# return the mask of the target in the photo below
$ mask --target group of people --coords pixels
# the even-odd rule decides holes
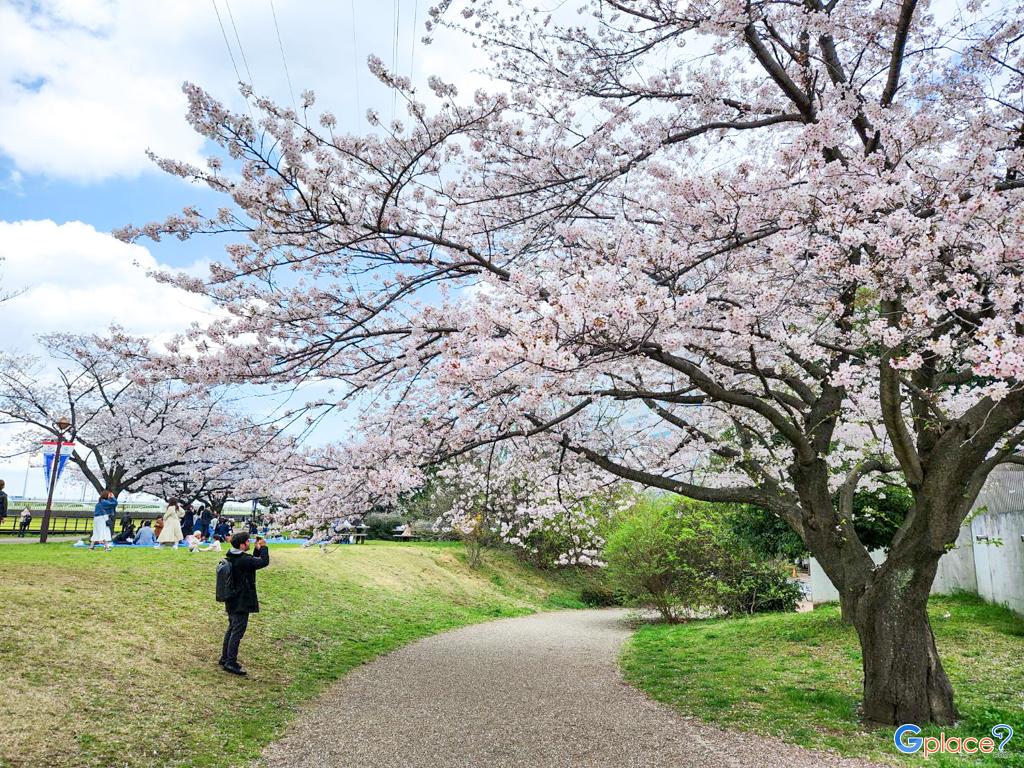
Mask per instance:
[[[101,496],[94,509],[93,526],[89,549],[100,545],[109,551],[114,543],[160,548],[166,546],[176,549],[183,540],[190,552],[214,550],[221,551],[223,542],[229,541],[234,532],[233,523],[223,515],[215,516],[210,508],[204,506],[194,509],[191,504],[181,502],[174,498],[168,499],[163,513],[155,522],[147,520],[137,529],[127,512],[122,519],[122,530],[117,536],[113,536],[118,501],[112,491],[106,491]],[[255,533],[255,523],[250,522],[250,532]]]
[[[186,541],[190,552],[205,549],[221,550],[221,542],[228,541],[230,548],[222,564],[229,572],[227,594],[222,594],[218,567],[218,597],[224,604],[228,621],[218,665],[230,674],[245,676],[247,672],[238,662],[239,645],[246,632],[250,614],[260,610],[256,587],[256,571],[269,566],[269,553],[265,540],[258,536],[250,553],[250,533],[255,533],[255,520],[249,523],[250,530],[234,532],[230,521],[224,517],[214,517],[211,510],[203,508],[197,511],[173,498],[168,500],[163,514],[154,527],[147,519],[137,533],[130,519],[126,514],[117,540],[138,545],[164,546],[170,545],[176,548],[181,541]],[[112,533],[118,501],[112,491],[105,491],[94,508],[94,521],[90,549],[99,544],[110,550],[114,539]]]

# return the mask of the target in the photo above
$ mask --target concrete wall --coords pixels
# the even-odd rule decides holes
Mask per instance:
[[[1024,522],[1024,512],[979,515],[972,520],[970,527],[974,540],[973,549],[976,567],[977,583],[977,594],[991,602],[1005,605],[1024,616]]]
[[[818,604],[839,601],[839,593],[816,559],[810,558],[811,598],[813,604]],[[884,550],[874,550],[869,553],[872,559],[876,563],[884,562],[886,555]]]
[[[965,591],[976,594],[991,602],[1004,605],[1024,616],[1024,467],[1006,466],[993,472],[977,501],[969,523],[961,528],[954,548],[941,558],[932,590],[932,594],[947,594],[956,591]],[[814,604],[838,601],[838,592],[813,557],[810,562],[811,582],[811,599]],[[876,563],[884,562],[885,552],[879,549],[869,554]]]
[[[959,590],[977,594],[977,581],[973,539],[970,526],[963,526],[960,530],[954,549],[951,550],[940,559],[936,576],[932,589],[932,594],[949,594]]]

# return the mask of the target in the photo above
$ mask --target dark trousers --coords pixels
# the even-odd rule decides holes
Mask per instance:
[[[222,658],[225,664],[232,665],[237,664],[239,645],[246,631],[249,618],[249,612],[228,612],[228,627],[224,638]]]

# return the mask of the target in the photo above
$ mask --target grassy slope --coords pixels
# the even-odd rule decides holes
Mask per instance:
[[[251,672],[248,681],[230,677],[216,668],[225,622],[222,607],[212,600],[216,554],[150,550],[81,551],[64,544],[40,546],[0,546],[0,691],[0,766],[224,766],[244,764],[279,733],[301,704],[353,666],[420,637],[460,625],[548,608],[577,606],[579,577],[541,575],[507,558],[493,554],[478,572],[465,567],[459,547],[439,544],[373,544],[341,548],[328,555],[292,547],[272,548],[272,565],[258,576],[262,611],[252,619],[240,656]]]
[[[858,722],[856,711],[861,685],[861,655],[853,630],[841,624],[838,609],[830,605],[806,614],[766,615],[745,619],[700,622],[678,626],[650,625],[639,630],[621,659],[627,680],[680,711],[726,727],[776,735],[796,744],[896,762],[891,729],[867,730]],[[1024,766],[1024,621],[1004,609],[967,596],[933,599],[930,605],[932,624],[944,665],[952,681],[962,719],[956,728],[944,728],[947,736],[985,736],[996,723],[1009,723],[1017,733],[1002,755],[970,760],[965,757],[932,755],[929,766]],[[923,760],[919,754],[901,759],[907,762]],[[939,728],[929,728],[922,735],[938,735]]]

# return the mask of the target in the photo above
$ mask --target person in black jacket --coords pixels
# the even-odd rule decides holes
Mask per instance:
[[[201,525],[201,531],[205,537],[211,534],[209,528],[212,518],[212,514],[209,507],[203,506],[198,517]]]
[[[224,603],[228,618],[228,626],[224,639],[222,654],[218,663],[225,671],[238,675],[246,675],[246,671],[238,664],[237,656],[240,643],[246,631],[250,613],[259,612],[259,605],[256,587],[256,571],[269,565],[269,552],[265,540],[257,538],[253,554],[248,553],[250,535],[246,532],[238,532],[230,538],[231,547],[226,557],[232,568],[233,597]]]
[[[191,504],[187,502],[184,506],[184,515],[181,521],[181,527],[183,535],[186,538],[194,532],[195,524],[195,514]]]
[[[0,526],[4,523],[8,514],[8,497],[5,491],[5,481],[0,478]]]
[[[229,519],[223,516],[220,516],[215,527],[215,539],[222,541],[228,541],[231,537],[233,540],[232,531],[232,525]]]

